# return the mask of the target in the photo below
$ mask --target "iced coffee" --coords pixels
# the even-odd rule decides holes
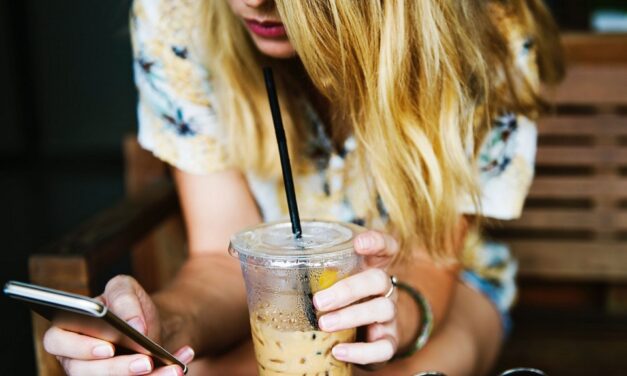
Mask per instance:
[[[267,224],[240,232],[232,238],[230,252],[240,259],[247,288],[251,331],[260,376],[277,375],[352,375],[352,366],[334,358],[331,351],[336,344],[353,342],[355,338],[355,329],[326,333],[317,328],[318,313],[313,307],[311,300],[313,294],[358,271],[362,261],[352,248],[352,240],[362,229],[354,225],[329,222],[307,221],[302,223],[303,233],[302,239],[294,239],[289,223]]]

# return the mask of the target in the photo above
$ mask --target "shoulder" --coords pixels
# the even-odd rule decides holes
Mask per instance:
[[[163,25],[177,26],[185,28],[199,18],[199,12],[202,8],[203,0],[134,0],[131,9],[133,17],[152,22],[152,23],[159,22]]]
[[[140,144],[161,159],[186,172],[201,174],[224,169],[227,159],[224,147],[224,132],[214,109],[215,98],[210,74],[204,63],[203,25],[202,0],[134,0],[131,15],[131,31],[133,50],[134,79],[139,93],[138,116]]]
[[[134,0],[131,12],[131,25],[134,36],[145,40],[151,39],[166,44],[173,54],[179,57],[185,57],[197,51],[202,42],[204,29],[203,24],[203,8],[201,0]]]
[[[538,59],[536,47],[536,42],[533,35],[534,31],[530,29],[529,23],[525,20],[530,16],[525,14],[524,7],[516,7],[509,2],[503,1],[489,1],[488,6],[489,16],[496,30],[501,36],[507,47],[509,60],[506,63],[508,68],[514,71],[517,78],[522,79],[535,91],[539,88],[539,76],[537,62]]]
[[[203,106],[211,106],[211,89],[209,80],[210,76],[205,63],[204,32],[202,16],[202,0],[134,0],[131,16],[131,30],[136,70],[136,81],[140,90],[144,92],[153,91]]]

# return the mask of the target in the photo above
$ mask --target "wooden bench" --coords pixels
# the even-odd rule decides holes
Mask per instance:
[[[172,278],[186,257],[184,233],[177,196],[173,184],[167,175],[167,166],[139,146],[134,136],[128,136],[124,141],[125,177],[127,197],[120,203],[96,215],[60,239],[29,258],[29,275],[32,283],[89,296],[94,296],[101,293],[107,280],[119,273],[132,274],[148,292],[157,290]],[[45,319],[33,314],[33,335],[37,366],[40,376],[59,376],[65,374],[56,359],[43,350],[42,338],[49,325]]]
[[[623,315],[627,297],[627,172],[627,37],[621,36],[566,35],[564,40],[572,66],[566,81],[555,93],[556,112],[541,121],[537,174],[523,217],[519,220],[491,229],[492,237],[509,242],[520,263],[520,307],[514,314],[517,325],[497,367],[498,371],[523,364],[544,369],[555,375],[605,374],[594,367],[605,367],[606,374],[627,369],[627,323]],[[157,289],[171,277],[185,257],[183,232],[176,195],[163,164],[139,148],[132,137],[125,141],[127,199],[102,213],[30,258],[30,278],[34,283],[88,295],[100,293],[105,281],[116,272],[132,272],[149,291]],[[56,360],[43,351],[40,340],[48,324],[34,315],[34,338],[40,375],[63,375]]]
[[[519,262],[520,303],[514,313],[517,326],[499,364],[502,368],[522,364],[533,365],[555,375],[626,374],[627,365],[627,35],[569,35],[564,38],[569,69],[564,83],[553,93],[555,109],[540,120],[536,175],[521,219],[501,224],[491,230],[492,236],[508,243]]]

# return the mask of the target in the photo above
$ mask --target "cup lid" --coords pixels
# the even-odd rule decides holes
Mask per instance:
[[[290,222],[272,222],[245,229],[232,236],[229,249],[229,253],[244,262],[261,265],[268,267],[287,268],[300,266],[307,267],[324,266],[348,257],[352,257],[354,253],[353,240],[357,234],[364,231],[363,227],[348,223],[324,221],[306,220],[301,222],[302,238],[296,239],[293,234]]]

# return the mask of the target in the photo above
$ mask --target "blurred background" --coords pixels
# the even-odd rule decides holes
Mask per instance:
[[[132,79],[130,46],[127,23],[130,0],[99,1],[95,0],[1,0],[0,5],[0,183],[2,249],[0,263],[0,283],[9,279],[28,280],[28,256],[100,210],[109,206],[124,196],[122,137],[136,130],[135,106],[136,96]],[[0,375],[36,375],[32,343],[30,313],[23,307],[0,297],[1,332],[0,349]],[[562,29],[567,31],[618,30],[626,27],[627,7],[624,0],[554,0],[548,1]]]

